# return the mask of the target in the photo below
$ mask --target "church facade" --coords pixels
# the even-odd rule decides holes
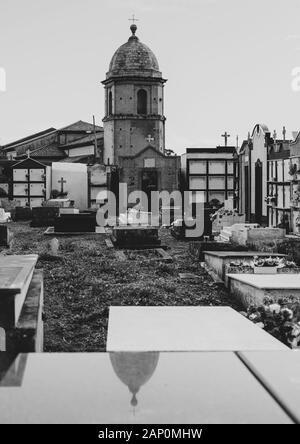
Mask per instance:
[[[132,33],[127,42],[116,50],[110,63],[109,70],[103,83],[105,90],[105,116],[103,120],[104,134],[104,163],[117,166],[119,183],[127,183],[129,192],[139,190],[146,192],[165,190],[171,192],[179,188],[180,166],[180,156],[168,155],[165,146],[164,86],[167,81],[162,77],[157,60],[151,49],[141,42],[136,35],[137,27],[133,24],[130,29]]]

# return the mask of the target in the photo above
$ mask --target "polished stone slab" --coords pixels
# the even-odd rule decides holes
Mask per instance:
[[[288,424],[292,422],[288,416],[234,353],[123,353],[81,354],[77,353],[39,354],[24,355],[27,359],[12,366],[10,371],[4,372],[0,389],[0,413],[1,423],[43,423],[48,424],[52,423],[137,424],[238,424],[257,423]]]
[[[246,352],[240,353],[241,358],[278,401],[280,402],[295,420],[298,423],[300,423],[300,351],[291,351],[290,353],[274,352],[265,353],[257,352]]]
[[[110,307],[107,343],[107,351],[230,351],[253,350],[289,350],[283,344],[261,329],[230,307],[141,307],[127,306],[129,307]]]

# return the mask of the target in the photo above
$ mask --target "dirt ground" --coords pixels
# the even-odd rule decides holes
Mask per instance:
[[[129,260],[121,261],[116,258],[114,249],[109,249],[105,242],[106,235],[92,235],[65,237],[59,237],[59,252],[57,257],[52,257],[49,245],[50,238],[44,235],[44,229],[30,228],[29,223],[10,223],[10,229],[14,235],[14,240],[10,250],[2,250],[0,254],[29,254],[36,253],[40,255],[37,267],[44,270],[44,308],[45,318],[44,327],[45,339],[44,350],[48,352],[93,352],[105,350],[109,310],[109,306],[132,305],[151,306],[174,305],[190,305],[194,306],[203,305],[228,305],[238,310],[241,309],[229,296],[226,290],[217,286],[194,258],[189,255],[187,242],[183,242],[173,239],[168,230],[160,230],[160,236],[163,244],[168,246],[168,252],[173,259],[173,263],[153,262],[146,256],[137,255],[137,261],[131,254]],[[194,273],[201,277],[196,281],[181,280],[178,274],[182,272]]]

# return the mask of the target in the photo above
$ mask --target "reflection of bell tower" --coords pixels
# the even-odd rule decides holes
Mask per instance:
[[[114,370],[119,379],[127,386],[132,394],[131,404],[134,408],[138,402],[136,396],[139,391],[140,387],[148,382],[152,376],[157,366],[159,358],[159,352],[141,352],[137,353],[131,352],[112,352],[110,355],[110,359]]]

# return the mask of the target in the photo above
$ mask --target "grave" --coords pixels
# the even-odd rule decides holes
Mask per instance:
[[[241,231],[244,233],[251,229],[256,229],[260,227],[260,226],[261,225],[257,224],[236,223],[234,224],[229,226],[225,226],[221,231],[220,236],[220,240],[225,242],[229,242],[234,240],[234,243],[240,244],[235,238],[236,233],[238,233]],[[246,243],[241,243],[241,245],[246,245]]]
[[[204,259],[207,265],[218,275],[221,280],[227,284],[226,275],[226,265],[233,261],[239,260],[250,264],[254,256],[265,257],[285,257],[285,255],[275,253],[271,253],[251,251],[238,252],[230,251],[218,251],[220,252],[212,251],[204,251]]]
[[[12,234],[10,232],[9,228],[5,225],[0,225],[0,246],[9,247],[11,243],[12,238]]]
[[[30,207],[23,207],[17,206],[15,209],[15,221],[27,221],[32,219],[32,211]]]
[[[43,327],[42,316],[43,294],[43,278],[42,271],[34,269],[38,257],[37,255],[17,256],[8,256],[0,257],[0,328],[5,329],[6,339],[6,351],[17,353],[24,352],[41,352],[43,349]]]
[[[60,208],[56,206],[43,206],[41,207],[34,207],[32,210],[32,216],[31,227],[44,227],[53,226],[55,221],[55,218],[59,216],[60,210]]]
[[[123,261],[126,260],[130,260],[141,261],[145,260],[150,262],[154,262],[161,261],[168,263],[173,262],[172,258],[164,249],[160,248],[156,248],[152,249],[127,250],[122,251],[117,249],[115,252],[118,259]]]
[[[280,403],[293,419],[296,423],[300,424],[300,386],[299,382],[300,368],[300,352],[285,353],[277,352],[262,353],[256,352],[243,352],[238,355],[262,384],[269,389],[275,399]]]
[[[228,274],[228,284],[232,295],[244,305],[244,307],[248,307],[251,304],[262,304],[265,297],[270,296],[274,299],[280,299],[278,298],[293,296],[300,300],[300,274],[285,274],[280,274],[265,275],[251,274]]]
[[[234,207],[234,203],[233,198],[224,201],[224,207],[220,208],[213,216],[213,221],[212,230],[216,233],[220,233],[225,227],[229,227],[235,224],[240,223],[245,223],[245,215],[238,212]]]
[[[241,226],[232,230],[231,241],[236,244],[246,246],[250,248],[253,248],[258,251],[263,249],[270,244],[276,246],[276,242],[282,242],[286,234],[286,230],[281,228],[264,228],[260,227],[256,228],[246,227]]]
[[[11,214],[7,212],[5,212],[4,208],[1,208],[0,206],[0,225],[9,222],[11,218]]]
[[[134,209],[130,209],[125,213],[121,213],[119,217],[119,224],[122,225],[146,226],[148,226],[151,222],[151,217],[152,213],[151,212],[147,212]]]
[[[96,213],[81,213],[77,214],[62,214],[54,220],[54,233],[95,233],[96,229]]]
[[[154,227],[146,226],[148,227],[140,226],[118,226],[113,228],[111,239],[115,247],[123,249],[146,249],[157,248],[161,246],[161,242],[158,236],[158,228]]]
[[[114,352],[122,351],[131,352],[162,351],[229,351],[252,350],[289,350],[286,346],[261,329],[230,307],[151,307],[110,307],[107,343],[107,351]]]
[[[233,245],[227,242],[213,241],[195,241],[189,243],[189,250],[190,254],[203,263],[204,259],[204,251],[234,251],[238,252],[247,251],[247,247],[237,245]]]
[[[48,207],[68,208],[72,207],[70,199],[50,199],[45,202],[45,206]]]
[[[32,277],[38,257],[37,255],[30,255],[18,256],[13,255],[0,257],[0,326],[4,328],[14,327],[18,320]]]
[[[157,353],[50,353],[19,355],[17,365],[1,365],[5,357],[0,357],[0,369],[3,368],[0,386],[0,415],[2,424],[40,424],[80,424],[84,423],[95,424],[248,424],[290,424],[294,422],[288,414],[265,387],[251,372],[235,353],[230,352],[214,353]],[[106,433],[107,429],[103,428],[102,433]]]

